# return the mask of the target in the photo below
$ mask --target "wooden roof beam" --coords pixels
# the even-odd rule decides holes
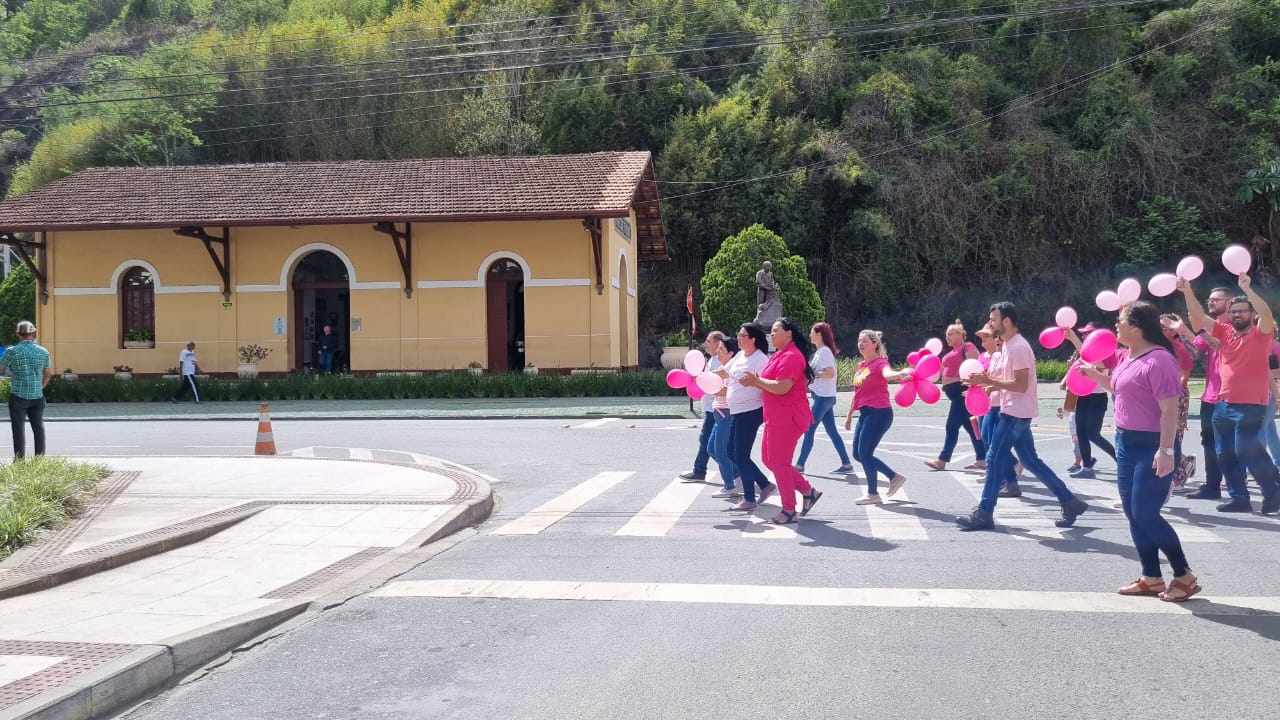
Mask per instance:
[[[404,280],[404,290],[406,298],[411,298],[413,289],[412,274],[412,224],[406,221],[404,232],[400,231],[393,222],[379,222],[374,224],[373,229],[378,232],[386,234],[392,239],[402,271]]]
[[[222,281],[224,301],[231,301],[229,250],[230,231],[228,226],[222,226],[222,237],[210,235],[202,227],[186,226],[173,230],[177,235],[201,240],[209,255]],[[221,245],[221,259],[213,247],[215,243]]]
[[[16,233],[0,231],[0,245],[6,245],[10,246],[30,270],[37,283],[41,304],[47,304],[49,295],[48,279],[42,268],[47,264],[47,237],[45,233],[40,234],[40,240],[27,240],[19,238]],[[36,256],[33,260],[31,251],[36,252]]]

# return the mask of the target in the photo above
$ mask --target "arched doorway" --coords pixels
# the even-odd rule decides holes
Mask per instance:
[[[488,344],[488,358],[487,366],[490,372],[504,372],[523,369],[525,363],[524,326],[524,271],[520,264],[510,258],[500,258],[490,265],[486,274],[486,321]]]
[[[293,370],[314,370],[319,368],[319,350],[318,339],[325,325],[330,325],[334,334],[338,336],[338,353],[335,360],[335,370],[351,367],[351,346],[349,341],[350,313],[349,277],[346,265],[336,254],[321,249],[302,256],[294,269],[291,282],[293,305],[292,343],[294,357]]]
[[[617,330],[619,334],[619,368],[629,367],[629,332],[628,321],[629,317],[628,296],[627,290],[629,285],[626,256],[624,254],[620,259],[618,274],[618,294],[617,298],[618,312]]]

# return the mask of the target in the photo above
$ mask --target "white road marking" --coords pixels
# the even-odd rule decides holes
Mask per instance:
[[[364,448],[348,448],[348,457],[352,460],[358,460],[369,461],[373,460],[372,450]]]
[[[910,499],[904,486],[891,498],[885,496],[885,506],[869,505],[863,506],[871,529],[871,536],[887,540],[929,540],[928,535],[920,519],[912,512],[901,512],[888,508],[900,503],[909,503]],[[904,508],[911,507],[903,504]]]
[[[1037,506],[1024,502],[1017,498],[1002,498],[998,503],[995,514],[997,529],[1017,528],[1024,531],[1018,534],[1008,533],[1013,537],[1024,540],[1039,539],[1064,539],[1064,529],[1057,528],[1049,516]],[[974,484],[974,476],[958,471],[948,471],[950,475],[969,491],[976,501],[981,500],[982,484]],[[1029,482],[1039,482],[1032,477]]]
[[[1114,503],[1119,501],[1118,486],[1095,479],[1069,478],[1069,487],[1090,497],[1095,504],[1114,509]],[[1167,512],[1162,513],[1165,518],[1174,528],[1183,543],[1227,543],[1227,540],[1206,528],[1196,525],[1182,517]]]
[[[598,428],[613,422],[616,422],[620,418],[602,418],[571,426],[571,429],[587,429]]]
[[[372,597],[480,598],[497,599],[705,603],[749,605],[922,608],[1141,614],[1235,616],[1280,613],[1280,596],[1214,597],[1211,604],[1194,599],[1186,603],[1170,603],[1147,597],[1125,597],[1112,592],[1077,592],[968,589],[862,588],[656,583],[493,580],[489,579],[442,579],[393,582],[371,593]]]
[[[293,457],[306,458],[311,458],[315,457],[315,447],[304,447],[302,448],[298,448],[290,452],[289,455]]]
[[[759,504],[756,511],[744,515],[750,524],[745,525],[740,533],[740,537],[749,538],[759,538],[789,540],[796,540],[798,536],[793,525],[777,525],[770,523],[767,519],[778,515],[782,509],[778,494],[776,490],[769,499]],[[762,518],[759,514],[762,510],[766,511]],[[800,518],[798,522],[804,522],[804,518]],[[798,501],[797,506],[797,512],[800,506]]]
[[[678,478],[669,484],[621,528],[615,534],[619,536],[665,536],[709,484],[703,483],[690,483]],[[717,473],[709,472],[707,476],[708,483],[719,484]]]
[[[83,448],[106,449],[124,449],[137,448],[142,447],[137,445],[72,445],[71,448]]]
[[[630,471],[610,471],[601,473],[558,496],[520,517],[513,520],[494,531],[493,535],[522,535],[537,534],[554,524],[634,473]]]

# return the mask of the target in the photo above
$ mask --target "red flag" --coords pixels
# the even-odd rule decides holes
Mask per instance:
[[[686,296],[686,306],[688,313],[693,314],[694,310],[694,299],[693,290],[692,286],[689,286]]]

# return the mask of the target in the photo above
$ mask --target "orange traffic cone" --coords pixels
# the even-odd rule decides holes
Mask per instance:
[[[261,405],[255,449],[255,455],[274,455],[277,453],[270,421],[268,403],[265,402]]]

